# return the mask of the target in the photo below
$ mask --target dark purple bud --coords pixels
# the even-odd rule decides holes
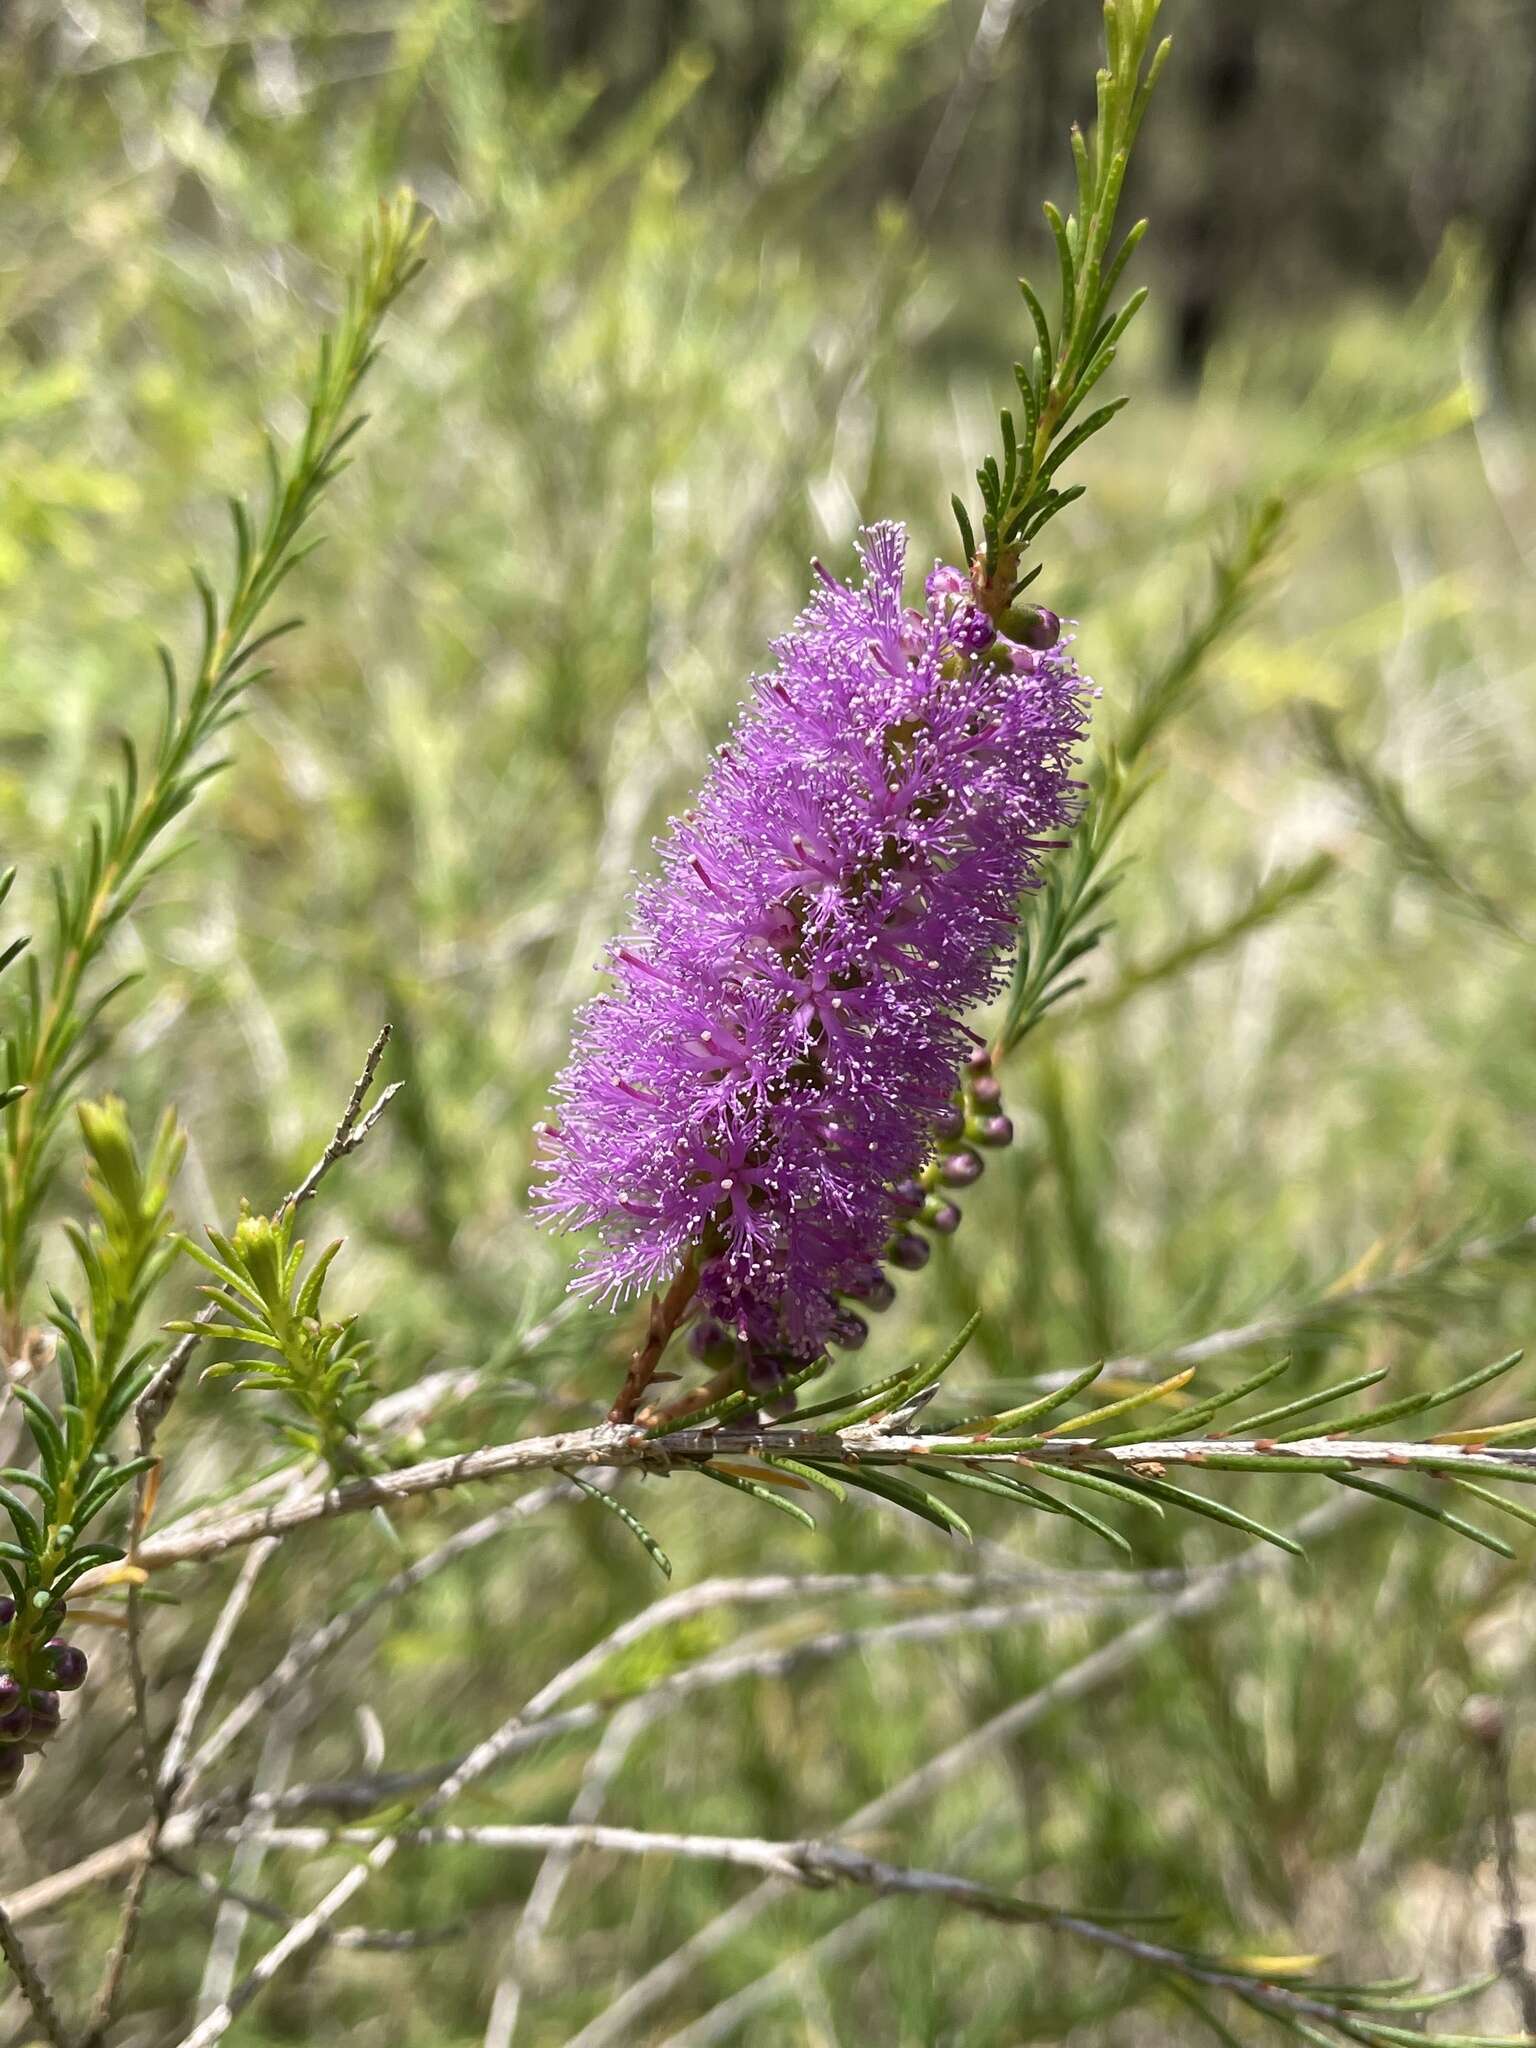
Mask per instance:
[[[964,1129],[964,1115],[958,1104],[949,1103],[933,1119],[933,1131],[940,1140],[952,1140],[961,1137]]]
[[[962,1212],[952,1202],[935,1203],[925,1214],[923,1220],[928,1228],[942,1235],[951,1235],[957,1230],[962,1219]]]
[[[1048,607],[1019,606],[1007,614],[1004,624],[1011,637],[1032,650],[1046,651],[1055,647],[1061,638],[1061,622],[1059,616]]]
[[[971,1082],[970,1093],[975,1103],[986,1109],[995,1109],[999,1107],[1002,1093],[1000,1082],[992,1074],[982,1074]]]
[[[1014,1136],[1014,1128],[1010,1118],[1002,1114],[986,1116],[979,1120],[973,1132],[976,1142],[987,1147],[1000,1148],[1010,1144]]]
[[[916,1179],[910,1177],[896,1183],[891,1191],[894,1203],[899,1211],[914,1214],[921,1210],[926,1199],[926,1194],[922,1184]]]
[[[862,1317],[848,1310],[838,1310],[829,1333],[830,1342],[843,1350],[855,1351],[862,1348],[869,1336],[869,1327]]]
[[[982,1175],[984,1163],[976,1152],[968,1149],[962,1149],[945,1157],[940,1164],[940,1179],[943,1184],[950,1187],[964,1187],[972,1184]]]
[[[54,1686],[60,1691],[74,1691],[83,1684],[88,1671],[88,1661],[85,1653],[78,1646],[55,1638],[45,1645],[45,1653],[51,1660],[51,1671]]]
[[[885,1275],[881,1274],[859,1298],[868,1309],[878,1313],[888,1310],[893,1304],[896,1298],[895,1288]]]
[[[14,1790],[25,1768],[25,1756],[18,1747],[2,1747],[0,1751],[0,1798]]]
[[[16,1608],[14,1599],[8,1596],[2,1596],[0,1600],[0,1629],[8,1629],[15,1617]]]
[[[987,614],[975,605],[966,605],[959,610],[951,623],[950,630],[954,643],[963,653],[972,654],[981,652],[991,645],[996,636],[996,627]]]
[[[59,1696],[56,1691],[39,1689],[32,1691],[29,1697],[29,1704],[34,1730],[41,1728],[49,1733],[58,1727],[60,1718],[60,1707]]]
[[[28,1734],[32,1725],[32,1713],[25,1704],[18,1703],[0,1716],[0,1743],[19,1740]]]
[[[990,1049],[984,1045],[978,1047],[967,1057],[967,1070],[972,1076],[989,1075],[992,1070],[992,1057]]]
[[[913,1233],[904,1233],[894,1240],[889,1249],[888,1256],[892,1264],[903,1270],[915,1272],[922,1269],[928,1262],[931,1255],[931,1247],[925,1239]]]
[[[19,1682],[10,1671],[0,1672],[0,1713],[8,1711],[21,1699],[22,1689]]]

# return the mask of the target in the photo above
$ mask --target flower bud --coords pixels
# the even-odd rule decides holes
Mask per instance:
[[[830,1342],[841,1350],[854,1351],[861,1349],[867,1340],[869,1333],[869,1327],[862,1317],[847,1309],[840,1309],[835,1317],[829,1333]]]
[[[888,1277],[877,1269],[871,1269],[868,1275],[847,1290],[851,1298],[859,1302],[861,1306],[875,1312],[883,1312],[892,1306],[896,1297],[894,1288]]]
[[[14,1599],[8,1596],[2,1596],[0,1600],[0,1629],[8,1629],[15,1617],[16,1608]]]
[[[922,1219],[926,1227],[942,1235],[951,1235],[957,1230],[962,1219],[962,1213],[954,1203],[934,1201],[929,1204]]]
[[[898,1236],[891,1244],[888,1255],[892,1264],[903,1270],[913,1272],[920,1270],[927,1264],[931,1255],[931,1247],[925,1239],[909,1232]]]
[[[45,1654],[51,1661],[51,1673],[54,1686],[58,1691],[74,1691],[83,1684],[88,1671],[88,1661],[85,1653],[77,1645],[55,1638],[45,1645]]]
[[[956,1188],[971,1185],[980,1177],[984,1169],[984,1163],[976,1152],[967,1148],[963,1148],[945,1157],[940,1164],[940,1178],[943,1185]]]
[[[1026,605],[1011,608],[1003,614],[1000,624],[1007,635],[1027,648],[1038,651],[1046,651],[1055,647],[1061,638],[1061,620],[1055,612],[1045,607]]]
[[[926,1193],[920,1181],[911,1176],[896,1183],[891,1191],[894,1204],[899,1211],[914,1214],[921,1210],[926,1199]]]
[[[985,1072],[971,1082],[969,1091],[974,1102],[985,1109],[997,1109],[1001,1103],[1001,1085],[994,1075]]]
[[[932,1127],[936,1137],[942,1140],[958,1139],[963,1133],[965,1120],[963,1112],[957,1103],[949,1103],[934,1117]]]
[[[997,1148],[1005,1147],[1013,1141],[1014,1128],[1010,1118],[1002,1114],[985,1116],[978,1120],[971,1133],[977,1143],[988,1147]]]
[[[31,1710],[23,1703],[19,1702],[0,1715],[0,1743],[19,1740],[28,1734],[32,1725]]]
[[[965,654],[981,653],[990,646],[997,636],[997,629],[987,614],[972,603],[961,608],[949,625],[954,644]]]
[[[965,572],[952,566],[938,562],[925,580],[925,592],[931,598],[956,597],[969,596],[971,588],[970,578]]]
[[[22,1689],[19,1682],[9,1670],[0,1673],[0,1712],[9,1711],[21,1698]]]

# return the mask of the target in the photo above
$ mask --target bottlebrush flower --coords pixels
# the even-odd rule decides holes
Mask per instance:
[[[558,1082],[559,1119],[541,1126],[544,1218],[599,1230],[574,1283],[613,1301],[657,1284],[697,1253],[701,1312],[741,1346],[750,1383],[765,1389],[822,1348],[848,1316],[837,1297],[867,1295],[902,1200],[896,1186],[921,1169],[972,1044],[961,1013],[999,988],[1021,891],[1035,880],[1041,848],[1077,815],[1073,760],[1085,723],[1085,685],[1062,642],[1039,652],[999,638],[960,569],[936,566],[921,610],[903,608],[904,528],[883,523],[862,538],[863,586],[855,591],[827,575],[754,691],[697,802],[659,845],[663,874],[637,892],[633,937],[615,944],[606,963],[616,985],[585,1009],[572,1060]]]

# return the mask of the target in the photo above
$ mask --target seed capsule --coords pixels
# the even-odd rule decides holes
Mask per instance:
[[[975,1103],[984,1109],[995,1110],[1000,1106],[1002,1097],[1001,1085],[994,1075],[988,1073],[977,1076],[971,1083],[969,1091]]]

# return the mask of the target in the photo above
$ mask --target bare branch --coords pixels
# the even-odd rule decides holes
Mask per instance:
[[[930,1898],[992,1920],[1066,1934],[1149,1967],[1207,1987],[1231,1992],[1276,2015],[1349,2022],[1359,2011],[1265,1978],[1260,1972],[1225,1967],[1084,1916],[1018,1898],[958,1875],[887,1863],[840,1844],[814,1840],[786,1841],[639,1830],[605,1824],[435,1826],[389,1835],[368,1829],[273,1828],[260,1835],[270,1846],[316,1852],[343,1846],[377,1849],[389,1842],[411,1847],[453,1845],[505,1851],[589,1850],[627,1856],[666,1855],[756,1871],[769,1879],[810,1889],[849,1885],[891,1896]]]
[[[34,2019],[53,2048],[73,2048],[72,2037],[67,2030],[46,1986],[33,1963],[9,1914],[0,1905],[0,1950]]]
[[[313,1197],[329,1170],[340,1159],[358,1148],[405,1083],[397,1081],[385,1089],[367,1115],[362,1113],[392,1035],[393,1026],[386,1021],[372,1045],[340,1119],[322,1155],[301,1182],[284,1199],[275,1213],[275,1221]]]
[[[1510,1795],[1508,1734],[1503,1709],[1497,1700],[1482,1695],[1469,1700],[1463,1710],[1463,1727],[1484,1751],[1492,1812],[1501,1919],[1494,1946],[1494,1963],[1517,2001],[1525,2034],[1536,2039],[1536,1981],[1527,1962],[1526,1938],[1521,1916],[1514,1817]]]
[[[883,1435],[872,1425],[829,1434],[783,1425],[689,1430],[656,1441],[634,1426],[603,1423],[590,1429],[512,1441],[346,1482],[306,1499],[162,1532],[143,1541],[136,1559],[147,1571],[214,1558],[270,1536],[284,1536],[312,1523],[475,1482],[571,1467],[590,1469],[640,1468],[660,1473],[725,1457],[736,1461],[787,1456],[855,1467],[901,1467],[919,1461],[965,1467],[1005,1466],[1048,1479],[1050,1466],[1120,1471],[1135,1479],[1172,1467],[1271,1474],[1318,1472],[1335,1477],[1367,1472],[1504,1479],[1536,1484],[1536,1447],[1319,1436],[1297,1441],[1230,1438],[1150,1439],[1129,1443],[1054,1435],[1027,1443],[966,1435]],[[78,1590],[89,1592],[104,1574],[83,1576]]]
[[[886,1825],[970,1771],[998,1745],[1012,1740],[1056,1709],[1087,1696],[1129,1667],[1178,1622],[1200,1616],[1218,1607],[1235,1585],[1285,1567],[1283,1554],[1257,1544],[1153,1612],[1141,1618],[1021,1700],[1015,1701],[855,1812],[838,1831],[842,1836],[863,1833]],[[770,1879],[746,1894],[635,1981],[567,2043],[565,2048],[604,2048],[636,2038],[635,2024],[690,1976],[695,1966],[722,1950],[761,1916],[780,1894]],[[1307,1541],[1334,1531],[1361,1510],[1357,1500],[1334,1501],[1302,1518],[1293,1534]]]

